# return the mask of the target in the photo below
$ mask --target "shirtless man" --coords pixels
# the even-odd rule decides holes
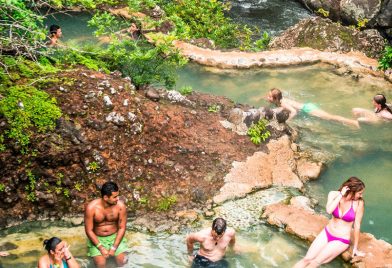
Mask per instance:
[[[51,46],[55,46],[59,45],[59,40],[62,36],[62,29],[57,25],[51,25],[49,31],[50,32],[48,45]]]
[[[235,230],[231,228],[226,230],[226,221],[222,218],[217,218],[213,221],[212,228],[208,228],[198,232],[189,234],[186,239],[189,260],[192,261],[192,268],[205,267],[229,267],[228,262],[224,258],[225,253],[228,245],[233,249],[235,242]],[[194,243],[196,242],[200,243],[200,248],[197,254],[193,256]]]
[[[126,262],[125,250],[127,251],[126,239],[124,237],[126,226],[127,217],[125,204],[119,200],[119,190],[117,184],[113,182],[106,182],[101,189],[101,198],[93,200],[86,206],[85,213],[85,232],[89,239],[88,242],[88,256],[93,257],[96,267],[103,268],[106,266],[106,259],[112,256],[114,256],[118,266],[123,266]]]

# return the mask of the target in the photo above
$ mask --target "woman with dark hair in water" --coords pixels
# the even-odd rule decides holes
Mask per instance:
[[[48,254],[41,257],[38,262],[38,268],[80,268],[79,264],[76,261],[69,250],[67,243],[56,237],[51,238],[43,242],[44,247],[48,252]]]
[[[373,97],[373,100],[374,112],[366,109],[360,108],[353,108],[353,113],[357,118],[358,116],[358,121],[363,122],[379,122],[381,118],[382,119],[387,120],[392,120],[392,110],[388,107],[386,97],[382,94],[378,94]]]
[[[293,268],[312,267],[316,267],[329,262],[349,248],[350,244],[350,237],[352,228],[354,228],[354,236],[352,256],[364,256],[364,253],[358,250],[358,245],[361,223],[364,212],[364,202],[362,197],[365,187],[364,183],[356,177],[351,177],[341,185],[338,191],[333,191],[329,192],[326,210],[332,217],[326,226],[315,239],[308,250],[306,256],[297,263]]]

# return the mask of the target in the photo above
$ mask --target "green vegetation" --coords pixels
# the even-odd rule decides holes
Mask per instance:
[[[220,111],[221,107],[217,104],[214,104],[208,107],[208,112],[216,113]]]
[[[181,94],[185,96],[186,95],[190,95],[193,91],[192,87],[190,86],[186,86],[182,87],[179,91]]]
[[[30,137],[33,132],[37,131],[42,133],[54,129],[56,120],[61,116],[61,110],[56,105],[56,100],[48,95],[46,92],[38,90],[34,87],[30,86],[13,86],[8,88],[0,88],[0,94],[4,96],[0,101],[0,114],[4,116],[8,123],[8,128],[5,132],[7,137],[15,142],[22,152],[26,152],[26,149],[30,142]]]
[[[379,63],[378,68],[382,70],[392,69],[392,46],[386,46],[383,53],[382,57],[379,59]]]
[[[29,183],[25,186],[25,189],[27,194],[26,199],[31,202],[37,201],[36,200],[36,196],[35,192],[37,180],[33,173],[31,172],[32,171],[27,169],[26,171],[26,175],[28,179]]]
[[[2,183],[0,183],[0,192],[6,191],[5,190],[5,185]]]
[[[100,168],[99,163],[95,161],[91,162],[90,162],[87,167],[87,170],[92,173],[94,173],[98,172],[98,171]]]
[[[157,205],[156,208],[157,211],[167,211],[177,202],[177,198],[174,194],[173,196],[165,197],[159,200]]]
[[[324,8],[320,8],[315,12],[318,14],[322,16],[327,18],[328,16],[329,18],[329,11],[322,9]]]
[[[369,19],[365,18],[361,18],[363,19],[359,19],[357,23],[357,29],[359,30],[366,27],[366,25],[369,21]]]
[[[259,34],[259,30],[257,28],[244,25],[239,25],[234,22],[224,14],[230,10],[230,2],[213,0],[209,1],[203,0],[184,0],[178,1],[156,0],[132,0],[128,1],[130,9],[134,11],[146,11],[158,5],[165,11],[166,17],[161,20],[167,20],[172,22],[175,26],[171,33],[176,39],[187,40],[201,38],[207,38],[213,41],[216,46],[220,48],[239,48],[243,50],[252,50],[259,49],[253,41]],[[142,21],[146,24],[146,18]]]
[[[248,130],[247,135],[250,136],[251,141],[255,144],[258,145],[263,141],[264,142],[271,134],[270,132],[266,127],[268,123],[268,121],[264,119],[262,119],[258,121],[258,123],[252,125]]]

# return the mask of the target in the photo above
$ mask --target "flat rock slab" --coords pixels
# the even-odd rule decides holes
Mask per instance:
[[[277,140],[272,140],[267,144],[268,153],[261,152],[257,152],[252,156],[247,158],[246,162],[234,162],[231,170],[224,178],[225,183],[218,194],[214,198],[214,203],[222,203],[227,200],[240,198],[253,191],[259,189],[267,188],[273,185],[300,188],[304,185],[296,173],[296,161],[294,156],[294,152],[291,147],[291,142],[288,136],[284,136]]]
[[[269,224],[277,226],[284,229],[287,232],[308,241],[313,241],[320,231],[325,227],[329,220],[324,216],[313,213],[297,206],[279,203],[266,206],[262,215],[262,216]],[[351,261],[354,267],[358,267],[362,268],[367,267],[392,267],[392,245],[382,240],[377,240],[373,235],[366,233],[360,233],[359,249],[367,254],[365,257],[355,257],[351,260],[351,248],[343,253],[342,256],[346,261]]]

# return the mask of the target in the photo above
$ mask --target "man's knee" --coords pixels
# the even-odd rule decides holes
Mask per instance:
[[[127,255],[126,257],[125,253],[122,253],[120,254],[115,257],[116,263],[117,265],[121,267],[122,266],[126,264],[127,262]]]
[[[97,257],[93,257],[94,262],[96,267],[99,268],[105,268],[106,266],[106,258],[102,256],[95,256]]]

